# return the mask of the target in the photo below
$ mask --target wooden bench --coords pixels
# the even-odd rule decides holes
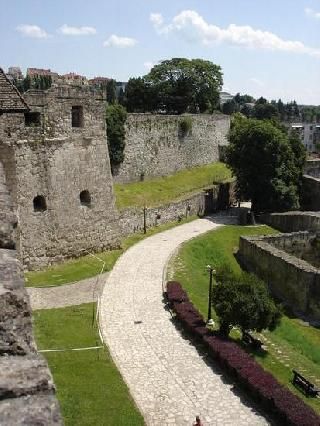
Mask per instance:
[[[260,340],[251,335],[250,333],[245,331],[242,335],[242,339],[245,344],[249,345],[254,349],[261,349],[261,348],[263,344]]]
[[[314,397],[320,394],[320,389],[316,389],[314,384],[310,382],[299,373],[297,371],[293,370],[292,371],[294,375],[294,376],[292,381],[294,385],[296,385],[299,387],[304,390],[305,394],[308,396],[312,396]]]

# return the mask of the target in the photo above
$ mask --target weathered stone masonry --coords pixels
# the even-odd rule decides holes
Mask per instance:
[[[13,229],[16,225],[17,220],[13,210],[13,205],[7,186],[7,178],[10,185],[15,185],[15,168],[12,152],[8,145],[0,144],[1,153],[7,155],[5,164],[8,173],[5,173],[4,165],[0,161],[0,424],[8,426],[27,425],[59,425],[63,423],[56,398],[54,384],[46,362],[36,351],[36,345],[33,338],[32,331],[31,308],[22,277],[22,270],[20,262],[16,259],[16,251],[11,249],[15,246]],[[6,78],[1,68],[0,71],[0,115],[6,113],[6,121],[15,122],[17,113],[28,112],[28,107],[17,91]],[[10,138],[10,133],[6,128],[7,138]]]
[[[211,115],[207,114],[188,115],[192,121],[192,130],[186,134],[181,134],[180,123],[184,116],[145,114],[128,114],[126,125],[126,144],[124,153],[125,157],[124,161],[114,173],[114,181],[120,183],[138,181],[146,177],[163,176],[174,173],[180,170],[219,161],[223,147],[227,145],[227,136],[230,126],[230,117],[220,114]]]
[[[25,98],[33,115],[30,124],[26,125],[26,117],[22,114],[18,114],[13,117],[0,116],[0,160],[4,166],[6,181],[18,219],[17,246],[20,258],[25,266],[30,269],[40,268],[51,263],[86,253],[86,250],[97,251],[118,246],[119,230],[106,139],[105,116],[105,100],[102,94],[88,87],[54,86],[47,91],[30,91],[26,93]]]
[[[316,233],[310,232],[296,232],[289,234],[282,234],[274,236],[240,237],[239,253],[239,257],[242,263],[250,271],[255,273],[267,283],[272,292],[290,306],[296,313],[320,322],[320,270],[304,260],[300,259],[289,253],[293,246],[308,246],[311,240],[316,237]]]

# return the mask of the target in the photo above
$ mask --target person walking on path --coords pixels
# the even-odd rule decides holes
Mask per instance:
[[[196,422],[192,425],[195,426],[204,426],[202,422],[201,421],[199,416],[196,416]]]

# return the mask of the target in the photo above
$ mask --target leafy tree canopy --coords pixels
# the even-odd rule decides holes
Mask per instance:
[[[126,93],[128,110],[132,111],[141,110],[162,111],[168,113],[201,112],[212,111],[218,104],[220,91],[223,83],[221,67],[209,61],[198,59],[173,58],[169,60],[165,60],[154,66],[148,74],[142,78],[138,79],[131,79],[128,84]],[[140,101],[136,95],[140,94]]]
[[[218,276],[219,283],[213,287],[212,302],[220,322],[220,331],[225,334],[228,334],[232,326],[237,326],[243,331],[253,330],[261,332],[264,329],[273,329],[278,325],[281,315],[279,310],[270,296],[264,282],[259,279],[254,275],[243,272],[240,276],[236,276],[230,269],[223,269]]]
[[[301,144],[289,137],[280,125],[276,125],[270,121],[266,121],[246,118],[240,114],[234,116],[229,135],[230,144],[227,148],[226,157],[229,165],[237,179],[237,190],[239,196],[252,201],[252,211],[257,212],[284,211],[299,208],[299,187],[301,182],[303,165],[305,160],[305,151]]]

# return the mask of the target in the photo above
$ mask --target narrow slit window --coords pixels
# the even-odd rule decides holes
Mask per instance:
[[[83,127],[83,107],[81,106],[72,106],[72,127]]]
[[[80,196],[80,201],[81,205],[88,207],[92,206],[91,205],[91,196],[89,191],[87,190],[83,190],[85,191],[81,191]]]

